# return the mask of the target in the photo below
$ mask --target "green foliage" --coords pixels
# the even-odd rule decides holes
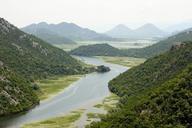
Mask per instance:
[[[132,127],[141,128],[190,128],[192,125],[192,88],[192,42],[187,42],[187,43],[175,46],[170,51],[156,57],[152,58],[148,60],[143,64],[139,66],[135,67],[120,75],[109,83],[109,87],[111,91],[121,96],[120,101],[118,107],[102,118],[102,122],[94,123],[86,127],[97,128],[134,128]]]
[[[35,94],[33,90],[30,86],[30,83],[27,82],[22,78],[17,75],[11,71],[6,67],[0,66],[0,116],[4,115],[8,115],[13,113],[17,113],[21,111],[27,110],[36,104],[38,104],[39,100],[37,96]]]

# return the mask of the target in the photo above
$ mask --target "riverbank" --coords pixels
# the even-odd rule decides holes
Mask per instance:
[[[106,62],[120,65],[128,67],[133,67],[141,64],[145,62],[146,59],[142,58],[138,58],[128,57],[117,57],[103,56],[97,56],[97,58],[104,60]]]
[[[57,95],[61,92],[66,88],[68,87],[74,82],[80,79],[83,75],[65,75],[63,76],[59,76],[51,77],[47,79],[36,81],[35,84],[37,84],[39,86],[39,90],[36,92],[39,97],[41,101],[44,100],[52,98]]]
[[[64,128],[81,128],[85,126],[85,125],[89,125],[91,122],[95,121],[99,121],[101,116],[102,116],[115,107],[117,102],[118,102],[119,98],[117,95],[110,93],[110,95],[106,97],[89,103],[82,106],[81,106],[75,110],[72,111],[67,114],[56,117],[41,121],[37,122],[33,122],[28,124],[23,125],[21,128]]]
[[[82,106],[79,108],[70,112],[69,113],[58,117],[52,118],[38,122],[28,123],[30,124],[26,124],[21,128],[40,128],[44,127],[49,128],[58,128],[62,127],[73,128],[81,128],[86,126],[84,125],[89,125],[91,122],[96,121],[100,121],[100,118],[104,115],[108,113],[108,111],[109,111],[115,107],[118,102],[119,98],[117,95],[110,93],[110,95],[109,95],[97,102],[92,103],[88,105]],[[144,59],[137,58],[123,57],[109,57],[104,56],[100,57],[96,57],[104,61],[110,63],[131,67],[138,65],[144,62],[146,60]],[[55,79],[46,81],[43,81],[39,82],[41,83],[40,85],[48,84],[48,85],[53,82],[54,84]],[[55,83],[60,84],[59,82],[57,83],[57,82]],[[64,79],[63,83],[65,81]],[[73,112],[76,111],[76,113]]]
[[[83,76],[82,78],[73,83],[62,91],[59,91],[60,93],[54,96],[48,100],[45,100],[33,109],[29,111],[24,114],[9,118],[0,123],[0,126],[4,128],[8,128],[12,127],[17,128],[21,128],[23,125],[28,124],[27,126],[29,127],[31,123],[43,122],[47,120],[48,120],[49,123],[53,119],[55,123],[55,118],[59,120],[59,117],[63,118],[59,121],[66,119],[61,117],[67,117],[65,116],[70,115],[70,112],[82,109],[86,110],[82,113],[80,118],[75,118],[78,120],[74,121],[73,119],[75,126],[84,126],[86,125],[82,120],[80,124],[78,122],[82,119],[83,115],[87,115],[87,113],[92,113],[93,111],[91,110],[99,109],[94,105],[101,104],[102,104],[103,99],[108,96],[110,95],[110,93],[107,85],[109,81],[120,74],[128,69],[127,67],[107,63],[101,60],[94,57],[79,57],[80,60],[86,63],[93,65],[93,64],[97,66],[100,65],[104,65],[110,67],[111,71],[110,72],[102,73],[98,73],[96,72],[84,75]],[[52,79],[51,82],[56,80]],[[88,119],[83,120],[86,121],[90,119]],[[44,82],[42,83],[48,83],[46,82],[42,81]],[[89,117],[91,115],[89,114],[88,114]],[[35,125],[32,126],[35,128]],[[50,83],[50,81],[47,82]]]

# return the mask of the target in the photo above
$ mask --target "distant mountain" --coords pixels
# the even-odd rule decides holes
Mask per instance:
[[[65,37],[61,36],[58,34],[54,32],[49,30],[49,29],[42,27],[33,27],[33,25],[30,26],[25,28],[22,28],[23,31],[27,33],[32,34],[51,44],[75,44],[77,43]]]
[[[21,29],[25,31],[25,32],[32,33],[33,33],[39,37],[40,37],[39,34],[35,34],[36,32],[36,30],[42,29],[46,29],[46,31],[54,33],[58,36],[60,37],[64,37],[69,39],[72,40],[76,41],[81,40],[97,40],[95,41],[105,40],[109,41],[116,40],[106,35],[102,34],[100,34],[92,30],[85,28],[83,28],[73,23],[68,23],[64,22],[57,24],[48,24],[44,22],[42,22],[38,24],[33,24],[25,27]]]
[[[189,21],[186,21],[176,24],[170,26],[164,29],[166,31],[170,33],[176,33],[186,30],[190,28],[192,28],[192,20],[187,20]]]
[[[108,44],[93,44],[95,45],[91,45],[81,46],[77,48],[70,51],[70,54],[82,56],[119,56],[121,55],[121,51],[118,49],[113,47]]]
[[[168,34],[166,33],[155,26],[156,25],[150,24],[146,24],[140,27],[135,30],[134,31],[134,32],[139,39],[139,37],[142,38],[150,38],[148,39],[152,38],[155,38],[164,37]]]
[[[181,42],[188,41],[192,41],[192,30],[190,29],[188,29],[188,30],[172,36],[168,38],[158,42],[158,43],[152,45],[144,48],[138,49],[133,49],[123,50],[126,55],[127,56],[138,57],[142,57],[147,58],[155,56],[165,52],[169,50],[172,46],[173,45],[180,44]]]
[[[146,39],[161,38],[167,36],[167,33],[161,30],[154,25],[152,24],[146,24],[134,30],[129,29],[127,26],[123,25],[119,25],[114,28],[111,30],[105,33],[108,35],[112,37],[119,38],[136,39]]]
[[[131,29],[126,26],[122,24],[121,24],[119,25],[118,25],[112,29],[106,32],[106,34],[112,37],[117,38],[126,38],[130,37],[133,32]]]
[[[86,70],[79,61],[73,58],[68,54],[64,51],[53,46],[34,36],[25,33],[2,18],[0,18],[0,116],[16,113],[22,111],[27,110],[33,106],[38,103],[39,100],[35,94],[31,84],[34,80],[48,77],[48,76],[64,74],[74,74],[85,73]]]

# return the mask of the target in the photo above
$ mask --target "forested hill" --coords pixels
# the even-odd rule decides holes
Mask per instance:
[[[189,28],[189,30],[180,33],[163,40],[152,45],[153,46],[144,47],[146,48],[136,49],[132,49],[124,50],[124,52],[126,55],[127,56],[143,58],[148,58],[153,57],[160,54],[165,52],[169,50],[173,44],[174,45],[175,45],[180,43],[184,41],[192,41],[192,32]]]
[[[35,87],[32,82],[37,79],[46,78],[47,76],[63,74],[75,74],[82,73],[86,72],[86,68],[84,68],[80,62],[73,58],[61,49],[56,48],[49,44],[31,35],[25,33],[21,31],[17,28],[5,20],[0,17],[0,117],[3,116],[12,114],[20,112],[29,109],[35,105],[40,101],[34,92]]]
[[[1,18],[0,21],[0,61],[1,61],[12,70],[16,72],[24,77],[32,79],[40,78],[41,77],[45,77],[49,75],[65,74],[69,74],[80,73],[84,70],[80,63],[65,52],[62,50],[52,46],[49,44],[45,42],[40,39],[33,36],[25,33],[21,31],[17,28],[9,23],[5,20]]]
[[[70,54],[82,56],[121,56],[122,54],[121,50],[118,49],[113,47],[108,44],[95,44],[91,45],[81,46],[77,48],[70,51]]]
[[[120,75],[116,78],[109,82],[109,86],[110,90],[115,93],[121,97],[120,102],[117,109],[111,112],[105,117],[103,117],[101,122],[97,123],[93,123],[90,127],[95,128],[131,128],[136,127],[141,128],[145,127],[146,128],[190,128],[192,125],[192,101],[191,103],[192,95],[192,42],[186,42],[179,45],[172,46],[171,50],[165,53],[150,59],[145,62],[145,63],[131,69]]]

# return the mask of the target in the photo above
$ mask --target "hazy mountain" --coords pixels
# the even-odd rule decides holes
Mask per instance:
[[[134,32],[136,36],[136,37],[141,38],[147,38],[151,39],[149,38],[163,37],[167,35],[166,33],[155,26],[156,25],[150,24],[146,24],[140,27],[135,30],[134,31]]]
[[[10,114],[16,113],[25,110],[27,110],[33,106],[38,103],[38,99],[33,90],[30,86],[31,82],[37,79],[45,78],[48,76],[63,74],[73,74],[84,73],[86,68],[83,67],[81,63],[72,57],[64,51],[53,46],[34,36],[25,33],[5,20],[0,17],[0,116]]]
[[[58,36],[67,38],[71,40],[108,40],[106,41],[114,40],[114,39],[106,35],[102,34],[100,34],[92,30],[85,28],[83,28],[77,25],[76,24],[63,22],[58,24],[48,24],[44,22],[42,22],[38,24],[33,24],[25,27],[21,29],[23,30],[30,33],[35,33],[35,31],[42,28],[48,30],[48,32],[53,32],[58,35]]]
[[[65,37],[58,34],[57,33],[52,31],[47,28],[46,29],[47,23],[41,22],[43,23],[39,23],[38,26],[40,27],[38,27],[34,24],[24,28],[22,28],[23,31],[27,33],[32,34],[51,44],[76,44],[75,42]]]
[[[106,32],[106,34],[112,37],[117,38],[126,38],[130,37],[133,32],[131,29],[126,26],[122,24],[121,24],[119,25],[118,25],[112,29]]]
[[[146,39],[161,38],[166,36],[167,34],[167,33],[161,30],[154,25],[152,24],[146,24],[134,30],[129,29],[127,26],[123,25],[119,25],[114,28],[111,30],[105,33],[108,35],[112,37],[119,38],[136,39]]]
[[[170,33],[176,33],[186,30],[190,28],[192,28],[192,20],[188,20],[190,21],[186,21],[176,24],[172,25],[164,29],[166,31]]]

